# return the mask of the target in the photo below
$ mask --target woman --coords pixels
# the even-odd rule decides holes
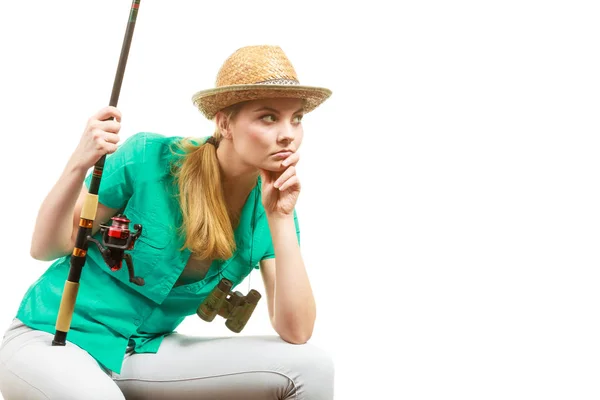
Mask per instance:
[[[30,252],[35,259],[55,261],[25,295],[0,349],[0,389],[6,399],[35,399],[331,399],[333,395],[333,365],[326,353],[306,343],[312,334],[315,317],[315,303],[299,247],[299,228],[294,208],[301,188],[295,168],[303,135],[301,118],[331,96],[328,89],[300,86],[291,63],[278,46],[250,46],[239,49],[226,60],[218,73],[216,87],[196,93],[192,100],[202,113],[217,124],[214,136],[197,140],[138,132],[118,147],[121,113],[111,106],[98,111],[90,120],[64,172],[39,209]],[[131,279],[126,268],[113,271],[94,242],[90,241],[66,346],[51,346],[55,324],[81,214],[91,179],[88,171],[103,154],[108,154],[101,182],[92,237],[101,242],[100,224],[109,225],[117,213],[142,226],[141,234],[130,251],[136,278]],[[261,270],[271,323],[279,336],[263,337],[238,336],[222,338],[189,337],[173,332],[186,316],[196,313],[199,305],[224,277],[236,287],[255,267]]]

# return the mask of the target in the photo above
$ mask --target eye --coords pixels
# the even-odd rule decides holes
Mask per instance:
[[[261,119],[267,122],[275,122],[275,116],[273,114],[269,114],[261,117]]]
[[[300,123],[303,118],[303,115],[298,115],[294,117],[293,120],[294,123]]]

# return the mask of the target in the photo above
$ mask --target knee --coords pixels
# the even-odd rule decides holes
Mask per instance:
[[[81,360],[80,353],[70,344],[65,347],[49,348],[46,342],[32,340],[11,353],[10,359],[6,358],[0,364],[0,392],[5,400],[22,399],[65,400],[125,400],[125,398],[111,378],[102,371],[95,363],[88,360]]]
[[[40,373],[36,378],[29,376],[24,378],[10,370],[6,365],[0,364],[0,399],[11,400],[31,399],[48,400],[78,400],[82,399],[91,400],[125,400],[125,398],[114,382],[107,383],[98,385],[90,382],[82,384],[75,379],[69,381],[65,380],[55,379],[51,376],[45,376]]]
[[[302,369],[309,368],[312,370],[318,370],[320,374],[323,374],[327,376],[333,376],[334,372],[334,363],[330,354],[320,347],[310,343],[306,343],[304,344],[288,344],[289,346],[293,346],[293,352],[296,357],[291,357],[291,361],[295,364],[296,368]]]
[[[285,374],[293,384],[293,393],[300,399],[328,400],[333,398],[334,378],[334,362],[331,356],[328,352],[317,346],[309,343],[298,345],[286,343],[287,350],[281,352],[282,362],[284,368]]]

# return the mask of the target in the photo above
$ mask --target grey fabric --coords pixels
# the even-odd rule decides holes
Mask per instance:
[[[125,354],[121,374],[105,370],[84,350],[69,342],[66,347],[52,347],[53,335],[31,329],[15,319],[5,335],[0,350],[0,390],[5,400],[22,399],[82,399],[127,400],[148,399],[163,400],[190,399],[251,400],[260,399],[333,400],[334,369],[332,359],[324,352],[312,344],[292,345],[275,336],[193,337],[176,333],[166,336],[157,354]]]

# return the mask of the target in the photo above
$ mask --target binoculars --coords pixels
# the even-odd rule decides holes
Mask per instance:
[[[205,299],[198,308],[196,313],[202,319],[207,322],[211,322],[217,314],[226,319],[225,325],[233,332],[238,333],[243,329],[251,316],[261,296],[259,292],[253,289],[244,297],[239,291],[231,293],[232,282],[223,278]]]

